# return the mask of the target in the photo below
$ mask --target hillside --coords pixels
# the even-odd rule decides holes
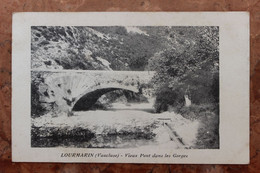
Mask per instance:
[[[31,31],[31,57],[32,61],[31,66],[34,69],[71,69],[94,70],[119,70],[140,71],[148,69],[148,60],[157,53],[169,49],[173,49],[182,52],[188,47],[195,44],[194,40],[192,35],[189,35],[192,29],[191,27],[186,27],[185,31],[182,27],[148,27],[123,27],[119,26],[105,27],[92,27],[70,26],[63,27],[59,26],[32,26]]]

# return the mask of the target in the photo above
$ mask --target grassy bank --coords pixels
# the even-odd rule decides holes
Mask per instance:
[[[212,104],[194,105],[194,104],[189,107],[183,107],[177,111],[180,114],[185,118],[189,119],[190,120],[198,120],[199,122],[199,126],[197,134],[197,140],[194,146],[194,148],[203,149],[218,149],[219,147],[219,105],[217,104]]]

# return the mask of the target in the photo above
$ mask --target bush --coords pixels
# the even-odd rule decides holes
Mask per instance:
[[[38,127],[32,126],[31,133],[31,146],[34,147],[54,147],[64,145],[75,144],[85,142],[91,140],[95,135],[93,132],[88,129],[80,128],[82,127],[77,127],[72,129],[69,127],[62,128],[56,127]]]
[[[199,119],[205,115],[205,114],[210,113],[214,114],[218,114],[219,112],[218,104],[204,104],[198,105],[192,104],[191,106],[187,107],[182,107],[179,109],[175,109],[175,112],[182,115],[185,118],[192,120]]]
[[[42,105],[42,103],[40,101],[40,95],[41,95],[39,91],[39,85],[43,84],[44,83],[44,79],[41,73],[38,73],[32,72],[31,77],[32,78],[31,85],[31,117],[33,118],[38,117],[45,114],[47,111],[47,107]]]
[[[184,94],[179,90],[173,90],[169,88],[166,86],[163,87],[157,90],[156,94],[156,98],[154,106],[157,113],[162,113],[160,112],[168,111],[170,107],[172,107],[178,109],[182,108],[183,107],[185,103]]]

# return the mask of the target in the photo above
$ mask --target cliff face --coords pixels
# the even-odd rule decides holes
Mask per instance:
[[[55,26],[31,26],[31,57],[32,61],[31,66],[34,69],[56,69],[107,70],[132,70],[136,71],[143,70],[147,70],[148,66],[148,60],[157,52],[164,51],[162,50],[176,48],[176,50],[181,51],[193,43],[187,39],[191,36],[182,35],[181,30],[176,27],[172,28],[168,27],[123,27],[119,26],[105,27],[93,27],[69,26],[65,27]],[[188,34],[189,32],[184,33]]]
[[[31,47],[32,59],[32,68],[36,68],[41,69],[41,68],[54,69],[80,69],[89,70],[94,69],[111,70],[109,62],[102,58],[92,54],[103,46],[100,42],[101,39],[104,43],[111,38],[106,38],[106,36],[90,28],[82,27],[32,27],[32,43]]]
[[[145,65],[142,61],[145,62],[151,53],[144,53],[148,52],[148,48],[138,47],[140,43],[152,45],[158,43],[148,43],[147,35],[140,33],[136,43],[136,34],[128,33],[124,27],[117,27],[109,28],[111,31],[107,33],[100,31],[109,31],[103,27],[99,31],[94,28],[86,27],[42,27],[32,27],[32,43],[31,47],[32,59],[32,68],[62,69],[71,69],[94,70],[143,70]],[[142,58],[135,64],[130,60],[134,56],[136,60]],[[136,56],[135,54],[140,54],[140,56]],[[137,45],[133,44],[137,43]]]

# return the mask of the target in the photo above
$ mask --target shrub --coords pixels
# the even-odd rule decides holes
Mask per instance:
[[[173,90],[169,88],[166,86],[163,87],[157,90],[156,94],[156,98],[154,106],[157,113],[164,112],[164,111],[168,111],[170,107],[175,107],[173,108],[179,109],[184,106],[185,101],[183,93],[179,90]]]

